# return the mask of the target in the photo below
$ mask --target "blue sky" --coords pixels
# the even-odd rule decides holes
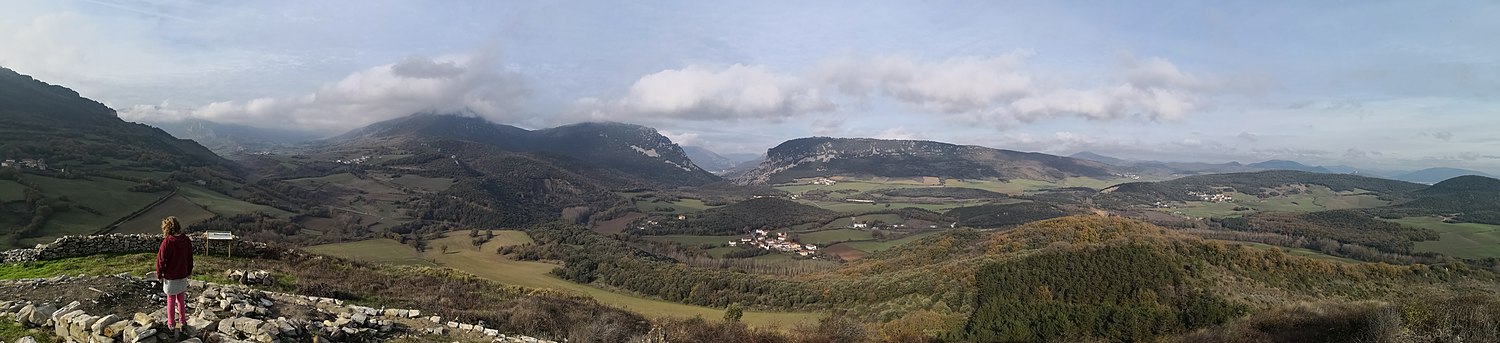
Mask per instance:
[[[413,112],[469,110],[498,122],[534,129],[593,119],[652,125],[679,142],[729,153],[758,152],[787,139],[814,135],[924,139],[1062,154],[1085,150],[1131,158],[1204,161],[1291,159],[1308,163],[1394,169],[1452,166],[1500,173],[1500,43],[1500,4],[1486,1],[1382,2],[821,2],[614,2],[154,1],[0,1],[0,65],[72,88],[118,109],[125,119],[149,123],[195,118],[260,126],[334,133]]]

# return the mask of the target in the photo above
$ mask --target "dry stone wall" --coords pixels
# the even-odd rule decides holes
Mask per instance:
[[[156,252],[163,238],[161,234],[107,234],[103,235],[73,236],[63,236],[50,243],[39,244],[29,249],[17,249],[0,252],[0,263],[30,262],[104,254]],[[284,252],[262,243],[239,240],[225,241],[208,241],[200,237],[192,237],[196,253],[225,254],[231,252],[236,255],[251,256],[262,256],[268,254]]]
[[[552,341],[521,335],[508,335],[482,325],[449,321],[437,316],[426,316],[418,309],[382,309],[345,303],[341,300],[258,290],[241,285],[226,285],[193,281],[192,290],[197,296],[189,303],[190,312],[186,327],[179,333],[166,328],[164,311],[155,304],[141,304],[147,308],[158,307],[153,313],[136,312],[131,315],[112,313],[85,313],[79,300],[60,306],[40,300],[0,300],[0,315],[28,327],[50,328],[55,335],[67,342],[141,343],[172,342],[377,342],[403,337],[422,337],[469,342],[546,343]],[[108,281],[150,284],[147,280],[123,274],[114,276],[59,277],[40,279],[0,280],[0,287],[26,287],[31,288],[95,283]],[[121,280],[106,280],[102,278],[117,278]]]

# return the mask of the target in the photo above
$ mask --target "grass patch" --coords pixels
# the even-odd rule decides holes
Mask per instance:
[[[1435,252],[1454,257],[1476,259],[1495,257],[1500,257],[1500,225],[1495,225],[1471,223],[1447,223],[1436,217],[1409,217],[1390,221],[1410,226],[1425,228],[1439,232],[1441,238],[1436,241],[1415,242],[1414,250],[1420,252]]]
[[[718,236],[696,235],[665,235],[663,236],[649,236],[644,238],[648,240],[675,242],[686,245],[719,244],[727,244],[728,241],[737,239],[743,236]]]
[[[31,337],[35,339],[39,342],[50,342],[58,340],[50,330],[44,330],[39,328],[33,329],[28,329],[24,328],[18,323],[12,320],[12,317],[0,317],[0,341],[10,342],[14,342],[23,337]]]
[[[436,266],[422,257],[414,248],[391,239],[381,238],[361,241],[320,245],[308,247],[303,249],[309,252],[355,260],[398,265]]]
[[[731,247],[727,246],[725,247],[721,247],[710,249],[703,251],[712,257],[717,258],[723,258],[724,255],[732,252],[741,250],[744,248],[736,247]]]
[[[186,185],[179,187],[178,194],[193,203],[213,213],[229,216],[240,214],[248,214],[256,212],[262,212],[280,218],[288,218],[293,214],[283,210],[268,206],[256,204],[237,199],[198,186]]]
[[[865,241],[844,243],[840,245],[845,245],[850,248],[870,253],[874,253],[912,242],[931,235],[937,234],[937,231],[932,231],[910,235],[899,239],[884,241]]]
[[[849,229],[835,229],[822,231],[798,234],[798,241],[804,243],[809,243],[824,246],[836,242],[867,240],[875,239],[869,231]]]
[[[558,267],[554,264],[526,261],[516,261],[497,254],[496,249],[504,245],[498,238],[477,248],[470,246],[467,235],[452,235],[443,239],[431,241],[429,246],[436,247],[442,244],[461,247],[444,254],[437,249],[429,249],[424,256],[437,260],[440,265],[460,270],[506,284],[526,287],[551,289],[589,296],[605,304],[626,309],[651,317],[687,317],[700,316],[711,319],[721,318],[725,310],[706,307],[681,304],[620,293],[588,285],[578,284],[552,276],[549,271]],[[745,311],[742,321],[752,326],[762,327],[777,326],[786,327],[806,321],[815,321],[821,314],[808,312],[771,312]]]
[[[0,180],[0,203],[25,200],[25,192],[26,187],[14,181],[8,180]]]
[[[1316,259],[1348,263],[1362,263],[1359,261],[1346,258],[1328,255],[1319,252],[1304,248],[1294,248],[1277,246],[1254,242],[1232,241],[1226,241],[1226,242],[1248,246],[1261,249],[1276,250],[1280,250],[1288,255],[1306,257]]]
[[[192,202],[179,195],[172,197],[139,216],[122,224],[112,232],[119,233],[160,233],[160,221],[167,216],[176,216],[181,223],[190,227],[199,222],[212,218],[215,214]]]
[[[77,209],[59,212],[50,218],[37,237],[22,240],[23,246],[50,241],[58,236],[69,235],[92,234],[108,224],[157,200],[163,193],[151,193],[129,192],[129,188],[137,184],[133,182],[102,177],[94,177],[90,180],[80,179],[62,179],[28,174],[22,176],[23,180],[35,184],[45,196],[53,198],[65,197],[74,204],[97,210],[99,214]]]

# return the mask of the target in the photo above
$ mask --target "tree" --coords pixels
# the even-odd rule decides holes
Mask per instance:
[[[440,249],[443,254],[447,254],[449,251],[449,246],[445,244],[444,244],[440,246]]]
[[[727,322],[739,322],[743,315],[743,307],[738,301],[729,305],[724,314],[724,320]]]

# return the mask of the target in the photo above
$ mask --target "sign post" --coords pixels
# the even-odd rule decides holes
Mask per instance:
[[[226,245],[227,256],[232,259],[232,249],[233,245],[232,241],[237,237],[230,232],[224,231],[208,231],[204,233],[205,238],[210,241],[224,241]]]

